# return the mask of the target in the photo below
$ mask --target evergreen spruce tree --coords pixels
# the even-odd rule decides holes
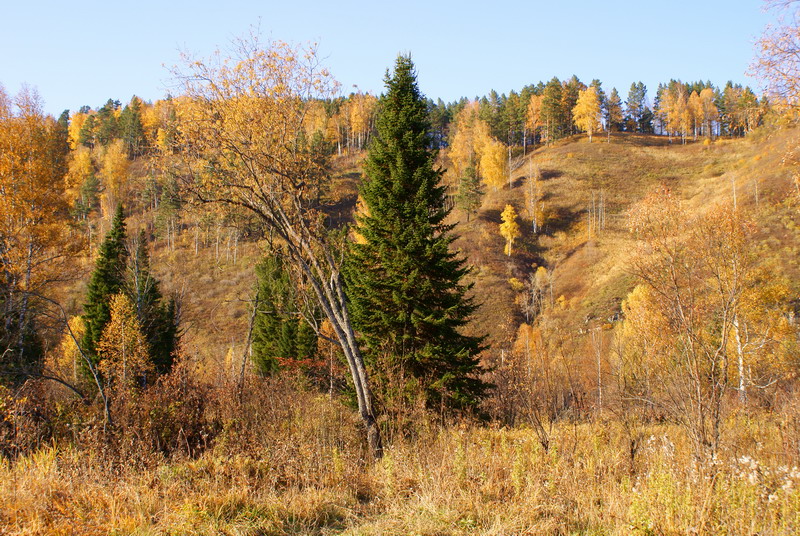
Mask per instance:
[[[120,134],[127,150],[129,158],[133,158],[144,153],[146,143],[141,114],[141,101],[138,97],[133,96],[129,104],[125,106],[119,117],[118,123]]]
[[[279,369],[279,359],[288,360],[292,359],[305,360],[317,356],[317,337],[314,331],[297,312],[298,307],[292,291],[292,283],[280,257],[268,256],[255,267],[258,281],[257,296],[257,308],[253,329],[252,358],[258,372],[263,375],[271,375]]]
[[[460,332],[476,307],[466,295],[471,287],[461,281],[469,270],[459,256],[448,249],[454,239],[452,225],[444,223],[449,211],[445,206],[445,189],[441,184],[442,171],[434,168],[435,158],[425,102],[418,88],[413,63],[409,57],[399,56],[393,74],[386,77],[387,93],[381,97],[376,136],[371,145],[365,164],[365,180],[360,192],[366,209],[357,219],[357,232],[362,239],[352,245],[345,267],[352,318],[365,346],[365,355],[384,403],[398,395],[401,399],[423,394],[428,407],[475,408],[488,387],[479,377],[482,371],[478,358],[483,338],[466,336]]]
[[[467,215],[467,221],[469,221],[470,215],[475,213],[480,208],[483,191],[480,178],[478,177],[476,169],[472,166],[468,166],[458,180],[458,187],[455,199],[456,205],[461,209],[465,211]]]
[[[82,343],[82,347],[93,360],[97,361],[97,345],[100,340],[104,328],[110,319],[110,298],[124,289],[127,254],[125,244],[126,232],[122,204],[117,206],[111,229],[100,247],[99,255],[88,285],[86,302],[84,306],[84,319],[86,326],[86,330]]]
[[[164,302],[159,287],[159,282],[150,272],[149,257],[146,237],[143,229],[132,248],[125,292],[134,306],[136,316],[147,341],[149,354],[157,373],[164,374],[171,370],[177,339],[177,324],[174,298]]]

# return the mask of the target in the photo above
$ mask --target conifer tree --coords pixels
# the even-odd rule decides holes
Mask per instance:
[[[480,208],[483,192],[479,178],[476,169],[472,166],[468,166],[458,180],[458,188],[455,199],[457,206],[466,212],[468,222],[470,218],[470,215],[475,213]]]
[[[125,291],[134,307],[135,314],[147,342],[148,352],[157,373],[163,374],[171,370],[178,334],[178,328],[176,318],[176,308],[174,298],[164,301],[159,288],[159,281],[151,274],[145,233],[142,229],[132,248]]]
[[[142,106],[141,101],[138,97],[133,96],[129,104],[125,106],[120,115],[118,123],[121,136],[130,158],[140,156],[144,151],[146,143],[144,129],[142,122]]]
[[[118,204],[112,223],[112,227],[100,247],[99,255],[87,289],[87,298],[84,307],[84,319],[86,326],[86,330],[82,343],[84,349],[90,357],[97,360],[97,346],[103,333],[103,329],[110,319],[110,297],[123,291],[127,253],[125,245],[126,232],[122,205]]]
[[[258,372],[263,375],[270,375],[278,370],[281,359],[307,359],[315,357],[317,353],[317,335],[298,313],[298,307],[292,291],[292,285],[289,274],[281,258],[277,256],[268,256],[255,268],[258,280],[256,315],[253,328],[252,359]]]
[[[418,88],[413,63],[408,56],[399,56],[393,74],[386,77],[387,93],[381,97],[376,136],[370,146],[365,165],[365,179],[360,192],[367,210],[357,217],[358,234],[364,239],[352,244],[346,268],[352,316],[366,349],[365,354],[385,401],[397,394],[406,398],[422,394],[429,407],[475,408],[488,386],[478,377],[482,370],[478,359],[482,338],[463,335],[461,331],[476,307],[466,295],[471,286],[461,282],[468,271],[463,259],[448,249],[454,239],[451,225],[444,223],[449,211],[445,206],[445,188],[440,184],[442,171],[434,168],[436,153],[432,150],[425,102]],[[389,384],[395,393],[386,394]]]

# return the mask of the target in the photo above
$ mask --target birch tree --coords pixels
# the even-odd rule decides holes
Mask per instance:
[[[327,177],[325,165],[303,140],[303,129],[311,101],[332,96],[338,86],[327,70],[321,67],[316,48],[297,46],[277,41],[262,43],[255,35],[235,41],[228,58],[218,51],[208,60],[187,59],[185,70],[176,72],[187,103],[179,115],[178,139],[181,158],[179,171],[185,185],[199,201],[236,205],[252,211],[283,243],[295,283],[315,300],[331,325],[348,363],[361,418],[366,429],[367,440],[374,458],[382,456],[382,442],[373,407],[373,400],[363,359],[355,338],[346,301],[340,268],[342,247],[326,226],[325,207],[318,202],[317,192]],[[307,319],[321,336],[321,330],[309,314]]]

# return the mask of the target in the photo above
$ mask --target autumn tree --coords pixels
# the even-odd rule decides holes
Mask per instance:
[[[186,72],[177,72],[187,103],[179,115],[177,127],[181,164],[177,171],[183,176],[183,183],[199,200],[239,206],[252,212],[269,228],[285,247],[293,280],[313,297],[329,322],[347,360],[358,405],[372,454],[378,458],[383,451],[366,370],[351,323],[340,268],[341,243],[328,231],[316,190],[327,176],[318,154],[302,141],[309,103],[329,97],[337,87],[329,73],[319,65],[316,51],[279,42],[261,43],[256,35],[234,43],[231,60],[225,61],[219,52],[209,61],[187,61]]]
[[[366,209],[357,219],[357,232],[364,239],[352,245],[348,262],[348,296],[352,305],[353,318],[364,342],[371,367],[380,384],[383,402],[389,406],[403,405],[421,395],[428,407],[474,410],[488,387],[480,378],[481,368],[478,355],[481,349],[481,338],[464,335],[461,331],[476,308],[467,294],[471,286],[462,282],[469,270],[460,256],[449,249],[453,241],[452,224],[444,223],[450,211],[445,204],[445,188],[441,183],[442,171],[435,166],[436,152],[431,147],[426,105],[418,87],[413,63],[409,57],[399,55],[393,72],[386,77],[387,92],[381,97],[376,136],[370,147],[364,168],[366,177],[360,191]]]
[[[100,174],[103,179],[105,188],[103,195],[104,209],[109,214],[114,206],[126,200],[128,185],[130,163],[125,145],[122,140],[115,140],[109,143],[103,150],[101,161]]]
[[[531,162],[529,161],[528,183],[525,192],[526,205],[532,224],[532,230],[534,234],[538,233],[542,227],[545,219],[545,212],[543,199],[544,195],[541,178],[541,170]]]
[[[39,373],[41,363],[41,349],[37,326],[47,309],[47,299],[54,286],[70,273],[69,258],[80,248],[80,242],[69,238],[69,209],[65,193],[68,145],[66,127],[43,113],[41,101],[35,92],[24,88],[16,97],[9,97],[0,85],[0,372],[3,380],[20,381],[27,375]]]
[[[543,97],[541,95],[531,94],[526,112],[526,125],[533,138],[534,146],[536,141],[536,136],[542,125],[542,101]]]
[[[359,150],[364,148],[369,139],[373,124],[377,99],[372,95],[359,92],[350,96],[349,119],[351,137],[351,141],[350,145]]]
[[[500,142],[494,139],[490,139],[481,146],[479,165],[480,173],[486,186],[492,188],[495,192],[504,185],[509,174],[507,154],[506,147]]]
[[[589,137],[589,141],[591,144],[593,132],[600,130],[601,103],[595,87],[591,86],[586,89],[580,91],[576,104],[572,111],[573,116],[573,120],[576,126],[587,133]]]
[[[719,444],[726,392],[734,375],[730,365],[738,324],[740,329],[747,297],[764,285],[765,272],[758,269],[752,224],[731,208],[713,206],[706,214],[691,216],[669,192],[648,196],[631,214],[631,228],[641,245],[634,266],[642,288],[630,297],[625,309],[627,322],[639,326],[631,332],[628,347],[628,395],[660,406],[685,426],[700,456],[716,451]]]
[[[104,327],[97,346],[98,368],[107,383],[117,395],[143,384],[147,373],[151,372],[154,368],[149,356],[147,341],[135,311],[134,306],[124,293],[111,295],[109,305],[109,320]]]
[[[506,245],[504,251],[509,257],[512,253],[514,241],[520,236],[520,230],[519,225],[517,222],[517,215],[516,211],[512,205],[507,204],[504,209],[501,215],[502,222],[500,225],[500,233],[506,240]]]
[[[795,110],[800,102],[800,28],[797,23],[797,15],[795,11],[787,20],[791,22],[770,27],[758,41],[756,45],[758,51],[756,59],[750,67],[750,72],[758,75],[766,84],[768,93],[780,105]],[[773,2],[774,5],[792,6],[796,1]]]
[[[713,138],[713,123],[719,119],[719,112],[715,102],[715,94],[713,89],[709,87],[702,89],[699,95],[700,114],[700,119],[702,126],[702,132],[705,137]]]
[[[497,190],[510,178],[508,162],[508,148],[501,142],[491,136],[488,123],[480,117],[478,104],[473,102],[468,104],[457,114],[455,127],[450,144],[449,155],[456,180],[460,182],[468,168],[473,168],[486,186]]]

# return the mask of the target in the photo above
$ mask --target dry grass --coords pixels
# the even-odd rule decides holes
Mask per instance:
[[[362,461],[351,426],[333,427],[325,423],[342,411],[324,399],[306,400],[305,416],[284,416],[263,429],[267,437],[243,448],[235,434],[196,459],[162,459],[144,466],[133,466],[76,448],[46,448],[0,467],[0,530],[9,534],[397,534],[793,534],[800,530],[800,474],[797,452],[784,448],[785,429],[768,417],[736,417],[727,423],[727,447],[714,462],[699,464],[692,458],[691,449],[678,428],[666,425],[640,427],[633,436],[615,421],[557,425],[549,451],[544,451],[531,430],[509,430],[466,425],[444,428],[422,425],[419,437],[390,445],[383,460],[372,465]],[[637,456],[630,458],[631,437],[640,438]],[[286,437],[278,443],[277,429],[287,429]]]

